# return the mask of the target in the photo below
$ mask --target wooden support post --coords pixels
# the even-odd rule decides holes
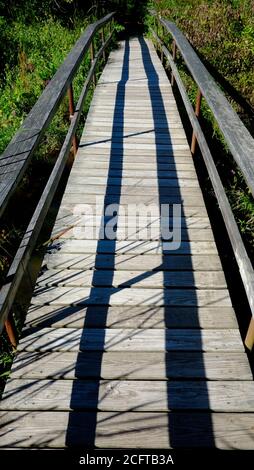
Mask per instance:
[[[164,53],[163,55],[163,53],[162,44],[161,47],[160,52],[161,56],[161,60],[163,66]]]
[[[93,63],[95,57],[94,46],[93,40],[92,39],[90,47],[90,51],[91,63]],[[96,85],[96,76],[94,72],[93,77],[93,84],[95,88]]]
[[[200,114],[201,105],[202,95],[200,90],[198,90],[196,100],[195,113],[198,118]],[[194,130],[192,136],[191,151],[194,156],[196,149],[196,145],[197,141],[196,136],[194,132]]]
[[[247,334],[245,340],[245,344],[247,348],[251,351],[253,347],[254,343],[254,319],[252,316],[248,329]]]
[[[109,23],[109,31],[111,34],[114,28],[114,19],[113,17]]]
[[[105,42],[105,39],[104,28],[103,26],[101,32],[101,36],[102,44],[106,43]],[[102,55],[103,53],[103,59],[105,63],[106,61],[106,52],[104,48]]]
[[[70,120],[74,115],[75,110],[74,103],[73,88],[72,84],[71,84],[68,89],[69,110]],[[76,135],[74,135],[72,143],[73,145],[73,151],[74,155],[76,155],[78,148],[78,144]]]
[[[176,54],[177,50],[176,42],[174,39],[172,47],[172,54],[173,60],[175,63],[176,58]],[[171,73],[171,86],[173,86],[175,81],[173,71]]]
[[[17,341],[15,327],[13,318],[11,312],[5,322],[5,328],[9,339],[11,344],[15,349],[17,346]]]

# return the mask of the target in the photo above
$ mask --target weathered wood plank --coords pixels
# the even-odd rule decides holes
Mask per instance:
[[[161,154],[167,155],[169,150],[172,149],[174,152],[174,149],[180,151],[189,151],[189,147],[186,141],[182,143],[174,143],[160,144],[156,145],[156,149],[161,152]],[[81,148],[91,147],[95,148],[99,150],[102,149],[119,150],[121,151],[123,146],[122,143],[114,142],[105,142],[89,144],[84,143]],[[136,150],[141,150],[142,152],[146,152],[146,150],[150,150],[154,152],[155,151],[155,147],[154,143],[148,144],[150,143],[131,143],[125,142],[124,145],[125,150],[132,150],[136,152]]]
[[[149,165],[153,165],[154,168],[159,168],[163,165],[174,166],[174,168],[181,167],[186,164],[193,165],[193,163],[189,155],[158,155],[158,156],[150,154],[146,156],[146,152],[144,152],[135,156],[131,153],[123,151],[124,152],[113,152],[113,153],[101,151],[91,148],[91,153],[86,149],[78,150],[77,156],[75,160],[75,165],[81,165],[86,166],[86,164],[91,164],[95,162],[101,163],[109,165],[121,165],[121,169],[126,165],[131,165],[133,169],[139,166],[145,166],[149,169]]]
[[[124,118],[124,123],[121,125],[119,124],[121,131],[126,129],[126,128],[135,126],[135,129],[143,129],[147,126],[154,128],[154,122],[153,118],[147,115],[143,117],[141,122],[135,115],[129,116]],[[178,120],[158,120],[156,123],[156,127],[159,131],[164,128],[167,132],[173,129],[182,129],[182,123],[180,119]],[[97,125],[108,126],[112,124],[105,116],[100,114],[96,116],[96,123],[92,115],[88,114],[86,121],[86,126],[90,125],[94,126]],[[117,124],[116,127],[117,129]]]
[[[58,240],[49,245],[48,252],[51,253],[57,252],[60,256],[63,253],[83,254],[90,253],[104,253],[125,254],[167,254],[170,250],[170,242],[164,241],[136,240],[131,241],[127,240],[128,241],[120,240],[115,242],[114,240],[78,240],[73,239],[62,241]],[[217,254],[217,250],[215,242],[211,241],[181,241],[180,247],[174,250],[174,254],[189,254],[193,255],[197,254],[201,254],[205,255],[210,254]]]
[[[52,237],[60,240],[65,239],[72,239],[81,240],[94,239],[94,237],[99,235],[99,229],[94,231],[92,230],[84,230],[83,227],[78,225],[78,224],[74,227],[70,226],[63,231],[57,229],[57,226],[52,233]],[[183,228],[185,229],[181,229],[181,240],[204,241],[213,241],[214,239],[212,231],[210,229],[188,228],[189,229]],[[127,231],[123,228],[118,228],[117,230],[115,240],[147,240],[148,236],[147,229],[135,229]],[[154,227],[149,234],[149,240],[163,240],[160,227]]]
[[[177,172],[186,171],[184,172],[191,171],[191,172],[195,171],[193,163],[190,160],[190,162],[182,160],[173,162],[165,162],[163,163],[154,161],[144,162],[143,163],[138,160],[131,162],[127,160],[123,159],[115,159],[112,161],[109,159],[107,160],[100,157],[98,158],[94,156],[92,159],[87,157],[80,159],[76,159],[72,167],[72,171],[76,171],[80,169],[90,171],[99,169],[104,171],[104,175],[109,170],[114,169],[119,170],[123,173],[128,170],[134,172],[144,170],[147,172],[157,174],[158,171],[167,173],[167,171],[173,171]]]
[[[89,125],[80,142],[81,149],[88,146],[93,147],[99,144],[108,144],[115,145],[119,144],[119,147],[125,147],[127,143],[127,149],[129,144],[141,144],[145,146],[149,145],[150,150],[152,145],[154,149],[160,148],[160,146],[167,146],[170,148],[173,146],[184,145],[188,145],[186,135],[178,129],[171,130],[172,136],[165,132],[144,131],[140,130],[131,133],[127,133],[120,129],[120,119],[119,122],[119,131],[113,128],[111,132],[109,131],[100,132],[94,131],[93,132]],[[117,128],[117,121],[116,126]]]
[[[84,177],[104,177],[109,173],[111,178],[145,178],[158,180],[156,178],[165,179],[170,179],[178,177],[184,179],[196,179],[196,174],[194,170],[193,171],[187,170],[188,171],[180,170],[168,170],[170,171],[164,170],[149,170],[145,169],[138,170],[134,168],[131,170],[124,170],[112,168],[107,172],[107,169],[103,168],[91,168],[91,169],[84,167],[74,167],[71,173],[73,177],[77,176]]]
[[[166,179],[162,178],[156,179],[149,178],[141,179],[143,178],[123,177],[123,178],[107,176],[102,177],[100,176],[96,177],[88,176],[79,176],[71,174],[68,181],[69,187],[73,184],[74,186],[79,184],[83,186],[83,191],[86,185],[109,185],[118,186],[119,190],[123,186],[127,186],[134,187],[138,186],[143,187],[151,187],[160,188],[164,186],[169,187],[182,187],[199,188],[199,184],[196,179],[186,178],[170,178]]]
[[[238,329],[213,330],[181,329],[177,330],[151,329],[121,329],[117,328],[107,329],[94,329],[90,328],[85,330],[72,328],[48,328],[44,328],[28,330],[21,339],[18,347],[19,351],[80,351],[127,351],[158,352],[167,350],[172,351],[201,351],[214,352],[218,351],[225,352],[243,352],[244,350],[240,334]]]
[[[210,289],[199,290],[189,289],[173,289],[150,288],[149,290],[142,288],[137,289],[129,288],[118,288],[96,287],[92,289],[84,287],[60,287],[44,288],[39,286],[35,288],[33,299],[33,304],[77,305],[136,305],[151,305],[162,306],[166,305],[179,306],[207,306],[211,305],[218,306],[231,306],[231,301],[227,289],[214,290]]]
[[[220,412],[254,412],[254,381],[180,381],[148,381],[110,380],[98,382],[94,380],[68,380],[59,380],[10,379],[6,385],[0,405],[0,410],[46,410],[86,410],[98,408],[102,411],[162,411],[185,410],[208,410]]]
[[[177,187],[178,186],[173,187],[169,185],[160,187],[160,191],[157,186],[151,186],[147,187],[143,186],[125,186],[121,187],[113,185],[92,185],[81,183],[83,184],[75,184],[73,181],[73,184],[66,187],[65,195],[73,194],[78,193],[80,198],[84,194],[96,194],[100,195],[105,194],[108,196],[113,195],[118,195],[120,198],[120,195],[135,196],[142,196],[142,200],[147,196],[155,196],[159,197],[161,203],[167,196],[166,202],[170,203],[172,198],[176,196],[180,199],[194,196],[195,197],[199,197],[203,202],[201,190],[197,185],[195,188],[182,186],[181,188]]]
[[[156,148],[153,146],[149,149],[138,148],[126,148],[124,145],[122,149],[120,146],[111,148],[111,145],[107,147],[90,146],[79,148],[79,155],[105,155],[114,157],[115,156],[134,157],[138,158],[144,156],[147,158],[147,161],[155,157],[159,160],[159,159],[174,158],[182,158],[186,160],[186,158],[192,159],[191,154],[189,149],[183,149],[176,146],[174,149],[167,146],[164,148]]]
[[[103,197],[103,203],[108,204],[116,203],[119,204],[135,204],[137,201],[137,197],[132,194],[123,194],[119,195],[115,194],[108,194],[103,196],[103,192],[102,191],[97,194],[95,194],[86,190],[85,192],[65,192],[63,199],[63,205],[70,204],[96,204],[97,198],[100,204]],[[142,199],[142,203],[145,205],[163,204],[163,203],[171,205],[174,204],[182,204],[184,208],[191,207],[196,207],[197,210],[204,208],[204,203],[201,193],[194,194],[196,193],[184,196],[183,194],[179,195],[175,194],[170,196],[160,196],[160,202],[158,195],[148,194],[143,194]]]
[[[56,254],[52,254],[44,259],[44,265],[49,268],[86,269],[105,269],[124,270],[159,271],[169,270],[212,271],[221,271],[222,269],[220,259],[218,255],[195,255],[191,256],[185,255],[166,255],[162,256],[158,255],[137,255],[133,256],[125,255],[118,255],[112,258],[112,255],[102,254],[96,257],[90,254],[77,255],[69,254],[58,255]]]
[[[55,224],[55,230],[78,222],[79,226],[88,227],[100,227],[105,228],[108,224],[108,227],[114,227],[117,223],[117,228],[134,228],[138,230],[142,228],[152,229],[153,227],[170,228],[170,229],[179,227],[187,228],[191,227],[192,228],[206,229],[211,227],[209,217],[197,217],[191,216],[179,217],[175,216],[175,218],[165,216],[162,218],[154,216],[149,217],[149,214],[145,216],[140,215],[137,209],[137,214],[132,215],[128,214],[113,218],[112,215],[101,216],[91,214],[91,207],[89,213],[84,215],[79,213],[77,216],[65,216],[58,218]],[[168,233],[165,234],[169,236]]]
[[[37,282],[37,286],[72,286],[76,287],[87,286],[110,286],[119,287],[150,288],[185,287],[192,287],[197,289],[204,288],[216,289],[227,288],[225,277],[223,271],[209,272],[180,272],[165,272],[157,271],[151,276],[147,276],[147,272],[135,271],[111,271],[101,270],[95,272],[91,270],[86,271],[82,270],[48,270],[39,275]]]
[[[111,448],[145,448],[153,449],[164,448],[215,447],[222,449],[252,450],[254,438],[253,423],[254,413],[208,413],[202,412],[168,413],[136,412],[119,413],[111,412],[74,412],[70,413],[58,411],[38,412],[30,412],[14,411],[10,413],[0,412],[2,427],[0,431],[1,441],[1,447],[42,448],[57,448],[75,446],[84,448],[88,447]],[[95,432],[90,430],[94,430],[94,423],[96,423]]]
[[[105,212],[105,208],[110,204],[107,204],[103,196],[91,195],[82,195],[83,202],[78,205],[69,200],[68,196],[63,197],[60,209],[57,216],[57,220],[67,215],[72,215],[76,213],[82,214],[82,213],[86,214],[88,210],[87,204],[93,207],[89,207],[93,214],[98,214],[100,215]],[[161,205],[158,200],[149,205],[143,203],[139,203],[133,199],[126,203],[123,196],[122,200],[116,197],[114,200],[118,200],[118,208],[117,212],[118,216],[122,215],[130,214],[134,215],[138,212],[141,217],[144,217],[146,211],[149,215],[160,217],[161,215]],[[191,206],[186,206],[181,203],[181,215],[186,218],[193,217],[209,217],[205,206],[203,205],[199,207]],[[169,204],[166,208],[163,208],[169,216],[173,217],[173,204]]]
[[[162,307],[150,306],[132,306],[132,308],[125,306],[108,306],[106,310],[104,306],[93,306],[92,311],[89,306],[70,306],[64,307],[53,305],[35,305],[31,304],[26,319],[26,327],[44,327],[51,326],[55,328],[63,327],[78,328],[105,328],[168,328],[175,328],[230,329],[237,329],[238,325],[234,311],[232,307],[190,307],[174,307],[166,306]]]
[[[109,352],[103,353],[91,351],[84,352],[52,352],[48,353],[26,352],[20,352],[16,357],[12,367],[11,378],[36,379],[44,379],[48,378],[57,379],[91,378],[141,380],[167,380],[173,378],[189,379],[196,378],[210,380],[247,380],[252,381],[252,374],[244,353],[216,353],[182,352],[172,352],[168,353],[154,352],[139,353],[129,351],[127,356],[125,352]]]

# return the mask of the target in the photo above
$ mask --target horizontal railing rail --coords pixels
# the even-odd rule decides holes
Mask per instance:
[[[254,196],[254,140],[202,62],[184,35],[174,23],[160,17],[153,12],[154,19],[158,21],[156,33],[151,27],[152,34],[161,51],[161,58],[165,57],[171,69],[171,84],[176,83],[193,129],[191,150],[194,155],[197,141],[204,160],[232,246],[249,303],[252,315],[245,340],[246,347],[251,350],[254,343],[254,271],[249,257],[245,247],[218,172],[210,150],[199,122],[199,115],[201,111],[201,100],[204,99],[212,112],[234,159],[241,171],[249,188]],[[194,111],[176,64],[176,55],[178,50],[198,88],[195,111]],[[170,33],[173,40],[172,54],[166,47],[158,32],[158,24],[162,25],[167,34]]]
[[[67,134],[53,169],[29,224],[7,274],[6,280],[0,291],[0,334],[5,326],[11,343],[16,346],[17,340],[13,323],[12,313],[13,303],[22,279],[25,273],[48,210],[55,194],[72,146],[75,154],[77,150],[77,143],[75,135],[89,87],[92,81],[96,84],[95,70],[101,57],[106,58],[105,52],[114,32],[112,27],[107,39],[104,38],[105,33],[103,28],[101,33],[102,45],[95,56],[94,52],[93,39],[96,32],[113,19],[114,13],[110,13],[102,19],[93,24],[89,25],[36,103],[18,132],[14,137],[1,158],[6,161],[9,169],[6,183],[2,178],[0,186],[1,215],[7,205],[9,199],[14,193],[29,163],[32,156],[40,141],[42,135],[46,130],[54,116],[61,101],[68,90],[71,121]],[[91,66],[76,107],[73,100],[72,81],[90,45]],[[3,172],[0,177],[5,177]]]

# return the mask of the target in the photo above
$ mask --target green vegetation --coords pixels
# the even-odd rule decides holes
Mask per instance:
[[[184,33],[224,92],[234,108],[250,131],[254,136],[254,4],[252,0],[156,0],[150,2],[150,6],[160,12],[161,16],[168,18],[175,22]],[[242,176],[232,159],[217,125],[207,105],[203,99],[202,108],[203,124],[219,170],[236,218],[244,239],[253,256],[254,252],[254,204],[252,196],[245,184]],[[191,101],[194,105],[197,87],[178,57],[178,64]],[[151,24],[153,19],[149,14],[146,21]]]

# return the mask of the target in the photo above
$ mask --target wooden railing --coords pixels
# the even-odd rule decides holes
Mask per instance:
[[[162,18],[153,11],[155,29],[151,28],[152,34],[160,50],[162,60],[164,56],[171,68],[171,85],[176,82],[193,129],[191,150],[194,155],[197,141],[205,163],[231,243],[246,293],[252,314],[245,341],[247,348],[251,350],[254,343],[254,271],[240,234],[225,191],[211,153],[199,122],[199,117],[201,110],[201,100],[204,99],[212,112],[223,135],[230,151],[254,197],[254,140],[220,89],[195,52],[186,38],[174,23]],[[198,88],[195,111],[193,108],[175,62],[177,49],[183,60]],[[163,40],[159,35],[159,24],[166,35],[170,34],[173,41],[172,46],[172,53],[167,49]]]
[[[67,134],[49,179],[36,208],[7,274],[6,281],[0,292],[0,334],[5,326],[12,345],[16,346],[17,339],[13,325],[12,310],[13,303],[37,240],[39,234],[60,180],[72,146],[75,154],[77,149],[76,131],[81,115],[84,102],[91,82],[96,83],[95,69],[101,56],[105,59],[105,51],[113,35],[113,21],[114,13],[110,13],[100,20],[88,26],[52,79],[24,121],[22,125],[0,158],[0,215],[2,216],[8,204],[10,197],[13,196],[22,178],[41,139],[51,122],[62,100],[67,93],[69,98],[70,124]],[[77,105],[74,106],[72,82],[90,46],[91,66],[80,95]],[[93,42],[97,30],[101,30],[102,44],[96,55]],[[109,34],[106,41],[104,27],[109,24]]]

